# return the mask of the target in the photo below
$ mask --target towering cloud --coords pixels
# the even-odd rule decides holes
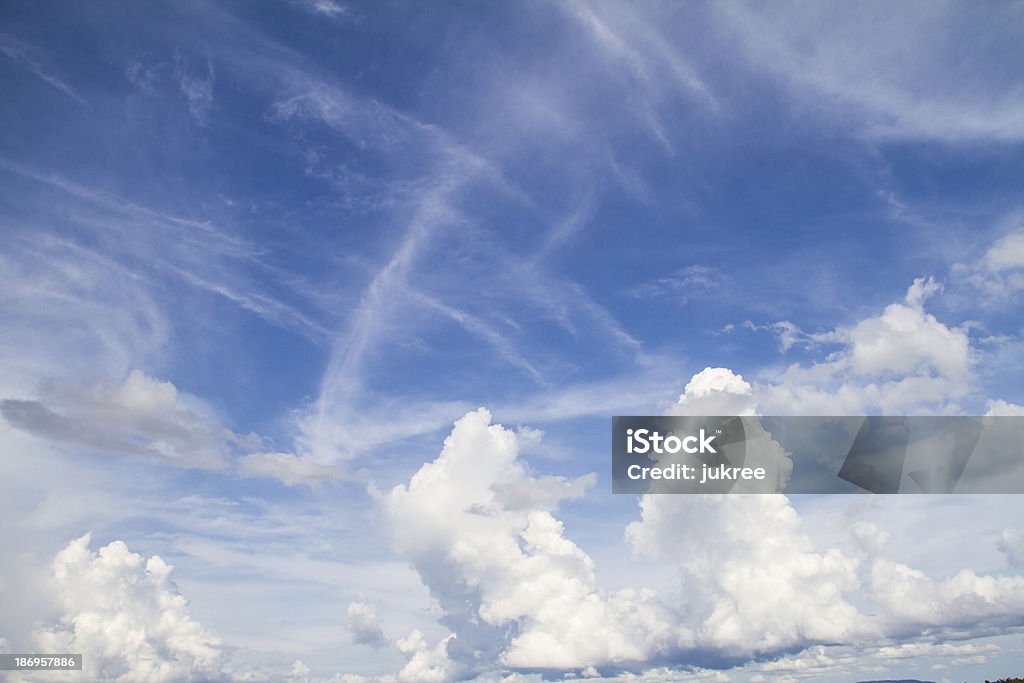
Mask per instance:
[[[115,541],[94,552],[89,549],[90,535],[86,534],[58,553],[53,563],[53,586],[63,613],[59,623],[38,629],[33,636],[39,652],[64,653],[88,653],[83,662],[85,675],[92,680],[105,680],[120,683],[158,683],[187,680],[225,681],[220,640],[190,616],[187,602],[170,578],[172,568],[157,556],[146,559],[130,551],[122,541]]]
[[[391,528],[395,550],[410,559],[446,615],[441,620],[454,634],[445,649],[453,670],[464,671],[498,662],[513,668],[581,669],[594,664],[640,662],[664,654],[691,640],[691,635],[651,591],[629,589],[613,593],[599,591],[593,560],[565,535],[563,524],[551,514],[561,499],[576,495],[594,479],[591,475],[574,481],[534,475],[519,458],[516,433],[490,422],[491,415],[484,408],[463,416],[456,424],[437,459],[422,466],[407,485],[398,486],[378,498]],[[528,510],[516,503],[518,497],[507,493],[529,486],[547,495]],[[422,660],[432,651],[406,643],[404,649]]]

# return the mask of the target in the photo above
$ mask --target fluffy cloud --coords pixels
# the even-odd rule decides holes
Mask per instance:
[[[966,329],[947,326],[924,309],[925,300],[942,289],[932,278],[918,278],[911,284],[903,301],[889,305],[880,314],[819,336],[841,347],[820,362],[807,366],[794,364],[756,384],[752,392],[763,414],[863,414],[878,411],[884,414],[903,414],[928,408],[930,412],[956,410],[956,401],[969,394],[973,353]]]
[[[59,624],[41,628],[32,635],[39,652],[88,652],[84,660],[84,674],[92,679],[131,683],[195,680],[224,680],[221,646],[218,640],[190,616],[187,602],[170,578],[172,568],[157,556],[146,559],[130,551],[123,542],[115,541],[94,553],[89,549],[90,538],[88,534],[72,542],[57,555],[53,563],[53,585],[63,613]]]
[[[388,643],[381,627],[375,607],[369,603],[361,601],[352,601],[347,607],[347,613],[350,633],[355,644],[368,645],[375,648],[382,647]]]
[[[1007,234],[995,241],[983,255],[974,262],[957,264],[953,268],[954,274],[962,278],[970,285],[982,293],[982,301],[988,305],[1006,303],[1024,289],[1024,228],[1020,227],[1024,220],[1018,216],[1011,217],[1010,224],[1014,226]]]
[[[927,630],[955,627],[982,634],[1019,622],[1024,578],[978,576],[968,570],[942,581],[882,556],[891,534],[867,521],[853,525],[851,535],[866,556],[847,556],[839,548],[816,549],[785,496],[643,496],[639,520],[628,525],[625,536],[636,554],[672,563],[683,578],[677,595],[633,588],[611,593],[599,589],[593,560],[566,536],[553,512],[562,496],[579,494],[588,482],[536,476],[519,460],[516,435],[491,422],[483,408],[459,420],[438,458],[420,469],[407,485],[377,496],[391,527],[395,550],[409,558],[445,612],[442,622],[453,634],[432,648],[419,638],[403,645],[413,668],[425,676],[466,674],[494,660],[514,669],[577,670],[606,666],[637,670],[672,661],[727,663],[772,656],[818,644],[844,643],[859,646],[889,638],[912,638]],[[929,405],[948,406],[968,392],[973,359],[968,331],[943,324],[924,307],[943,288],[932,278],[913,281],[903,300],[860,322],[817,336],[840,347],[820,363],[793,367],[753,385],[727,368],[708,367],[693,376],[669,415],[728,414],[845,413],[914,411]],[[1012,562],[1015,536],[1010,534],[1001,543]],[[870,613],[857,606],[872,603]]]
[[[964,570],[944,581],[938,581],[908,566],[880,557],[872,566],[870,580],[870,594],[872,599],[883,607],[888,631],[894,635],[916,632],[923,627],[956,629],[968,626],[980,633],[987,629],[997,632],[1006,626],[1020,626],[1024,621],[1024,577],[1002,577],[980,576],[969,570]]]
[[[924,301],[939,289],[933,279],[924,280],[919,278],[909,288],[904,303],[895,303],[887,306],[881,315],[861,321],[848,331],[850,369],[858,375],[880,376],[889,373],[900,375],[936,375],[958,381],[965,380],[969,366],[969,338],[964,330],[946,327],[932,315],[923,310]]]
[[[869,522],[854,523],[850,534],[863,553],[848,555],[838,548],[816,548],[790,501],[783,495],[645,495],[640,500],[640,519],[626,526],[626,539],[636,554],[675,566],[682,582],[671,587],[601,590],[592,558],[566,536],[564,525],[553,514],[560,498],[583,488],[580,482],[537,487],[546,492],[532,509],[516,505],[501,492],[545,482],[519,460],[517,434],[491,422],[489,412],[480,408],[457,421],[439,456],[419,469],[407,484],[374,495],[387,522],[395,550],[410,561],[442,609],[441,623],[450,634],[431,645],[418,630],[396,644],[410,659],[397,678],[402,681],[443,681],[493,670],[496,664],[514,670],[591,671],[624,670],[650,673],[682,663],[720,668],[755,659],[768,660],[818,644],[864,648],[894,639],[912,641],[923,633],[953,627],[982,635],[1021,622],[1024,578],[980,576],[968,571],[941,581],[883,556],[890,533]],[[716,393],[749,398],[750,385],[722,368],[697,373],[684,395],[713,400]],[[349,608],[352,615],[378,640],[381,635],[373,615],[359,606]],[[815,668],[839,666],[824,656],[815,659]]]
[[[708,367],[693,376],[686,386],[677,403],[666,412],[671,415],[755,415],[752,386],[739,375],[726,368]]]
[[[437,459],[422,466],[408,484],[377,496],[390,527],[395,550],[410,559],[446,615],[440,621],[454,632],[443,651],[452,664],[417,665],[417,670],[471,670],[498,662],[513,668],[583,668],[593,664],[639,662],[676,648],[691,637],[651,591],[625,590],[609,594],[598,590],[593,560],[565,536],[563,524],[550,513],[562,497],[578,492],[584,482],[565,482],[556,487],[533,475],[518,458],[517,434],[490,422],[490,414],[482,408],[459,419]],[[510,503],[505,491],[536,483],[551,495],[530,510]],[[440,660],[439,650],[406,643],[404,649],[414,655],[410,663]]]
[[[859,520],[851,526],[850,531],[851,535],[860,548],[866,552],[873,555],[881,553],[892,538],[892,534],[881,529],[874,523],[863,520]]]
[[[420,630],[414,630],[407,638],[398,640],[396,644],[399,650],[409,657],[409,661],[398,674],[398,680],[402,683],[443,683],[452,679],[458,667],[448,656],[447,649],[448,644],[455,636],[449,635],[432,648],[428,646]]]
[[[697,626],[696,646],[740,657],[775,652],[812,643],[850,642],[870,634],[872,630],[866,619],[843,596],[858,587],[857,562],[834,549],[816,553],[809,538],[801,531],[799,517],[784,495],[731,496],[682,496],[660,495],[641,498],[641,520],[627,526],[626,535],[636,553],[673,562],[681,569],[688,616]]]
[[[967,569],[942,582],[881,555],[892,536],[872,522],[858,521],[851,528],[851,536],[874,560],[862,566],[836,549],[818,553],[800,527],[800,519],[785,496],[644,496],[641,500],[641,520],[628,525],[626,535],[636,553],[673,561],[681,568],[690,614],[704,625],[697,631],[697,646],[753,655],[811,643],[863,643],[879,637],[912,637],[927,629],[962,628],[981,634],[1020,624],[1024,594],[1024,577],[982,577]],[[699,387],[700,399],[732,398],[742,387],[728,370],[716,369],[696,374],[688,387]],[[1023,535],[1018,530],[1006,529],[997,544],[1014,568],[1021,565]],[[917,307],[936,287],[930,281],[918,280],[907,294],[907,307]],[[844,597],[859,591],[879,608],[873,617],[866,616]]]
[[[968,393],[973,356],[970,339],[965,329],[947,326],[923,308],[927,299],[942,289],[932,278],[918,278],[911,284],[903,301],[888,305],[879,315],[866,318],[851,326],[809,336],[788,322],[767,326],[784,336],[784,349],[793,345],[793,338],[840,346],[823,360],[806,367],[795,363],[766,377],[753,385],[727,368],[707,368],[693,376],[676,404],[668,410],[668,414],[684,415],[825,414],[862,414],[874,411],[895,415],[927,405],[945,408]]]
[[[988,401],[986,416],[1024,416],[1024,406],[1019,405],[999,399]]]

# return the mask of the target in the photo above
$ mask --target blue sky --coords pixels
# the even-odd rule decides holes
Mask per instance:
[[[1021,296],[1024,289],[1024,40],[1024,8],[1014,3],[723,4],[536,2],[502,5],[298,1],[273,3],[19,4],[0,10],[0,452],[0,539],[11,551],[0,563],[0,645],[13,652],[63,647],[94,653],[88,675],[113,680],[560,680],[570,676],[664,680],[978,680],[1019,673],[1024,663],[1024,511],[1017,497],[724,499],[612,496],[606,475],[612,414],[1024,414]]]

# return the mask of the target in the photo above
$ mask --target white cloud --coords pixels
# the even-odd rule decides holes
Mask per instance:
[[[115,541],[93,553],[89,548],[90,538],[88,534],[72,542],[57,554],[52,566],[54,590],[63,612],[60,623],[39,628],[33,635],[34,643],[40,652],[84,652],[84,674],[92,679],[131,683],[158,683],[166,681],[227,679],[222,671],[223,659],[220,641],[191,617],[187,602],[170,578],[172,568],[157,556],[146,559],[130,551],[123,542]],[[77,680],[77,673],[68,677]]]
[[[300,660],[296,660],[293,664],[291,669],[288,675],[290,680],[308,680],[309,674],[311,673],[311,669]]]
[[[726,368],[708,367],[693,376],[686,386],[677,403],[669,409],[668,414],[679,415],[754,415],[753,391],[751,385],[739,375]]]
[[[1010,566],[1016,569],[1024,571],[1024,529],[1005,529],[1001,532],[998,544],[999,550],[1004,553]]]
[[[843,595],[858,588],[857,562],[835,549],[816,553],[809,538],[800,530],[800,518],[783,495],[703,496],[661,495],[641,498],[641,520],[627,526],[626,536],[636,553],[674,562],[683,574],[681,589],[690,618],[697,625],[696,646],[740,657],[773,652],[814,643],[850,642],[872,634],[869,622]]]
[[[458,669],[457,665],[448,657],[447,650],[448,643],[453,639],[453,635],[444,638],[433,648],[428,647],[422,633],[418,630],[414,630],[407,638],[398,640],[396,644],[400,651],[409,656],[409,661],[399,673],[397,678],[400,683],[445,683],[453,679]]]
[[[916,278],[908,289],[905,299],[906,304],[913,308],[920,309],[926,300],[934,295],[942,292],[943,288],[942,284],[935,281],[933,277],[923,278]]]
[[[1018,231],[1007,235],[1001,238],[994,243],[982,258],[982,262],[991,272],[998,273],[1010,270],[1024,268],[1024,231]]]
[[[878,649],[874,656],[880,659],[894,660],[927,657],[946,657],[990,654],[999,650],[997,646],[990,644],[955,643],[914,642],[897,645],[884,646]]]
[[[904,304],[897,303],[887,306],[881,315],[861,321],[847,332],[850,346],[850,366],[853,372],[862,375],[879,375],[892,372],[903,375],[933,372],[956,381],[966,379],[970,361],[969,338],[964,330],[947,327],[921,308],[925,299],[942,288],[931,279],[917,278],[909,288]]]
[[[970,392],[974,353],[966,328],[948,326],[923,309],[924,301],[942,289],[932,278],[917,278],[910,286],[903,302],[890,304],[879,315],[863,319],[855,324],[814,336],[840,346],[822,361],[806,366],[795,364],[775,373],[769,373],[753,387],[753,395],[762,413],[775,415],[790,414],[820,415],[825,414],[854,415],[880,411],[884,414],[900,414],[927,409],[931,412],[957,410],[956,401]]]
[[[395,551],[408,558],[442,611],[441,623],[451,634],[432,646],[417,632],[397,644],[411,659],[400,679],[438,680],[488,671],[497,663],[513,670],[547,669],[580,672],[589,667],[611,666],[628,671],[657,671],[658,662],[715,662],[722,666],[756,657],[768,659],[817,644],[862,647],[953,626],[981,635],[1018,622],[1024,579],[982,576],[966,571],[944,582],[882,556],[892,535],[872,522],[857,521],[849,532],[865,554],[847,555],[838,548],[817,549],[788,498],[780,495],[687,496],[647,495],[640,500],[640,519],[626,527],[626,538],[636,554],[677,567],[681,583],[656,590],[632,586],[612,592],[600,589],[592,558],[566,536],[564,525],[552,514],[560,497],[577,490],[564,481],[524,509],[502,494],[510,485],[527,488],[542,482],[519,458],[516,433],[491,423],[487,410],[479,409],[457,421],[439,456],[419,469],[407,484],[375,495],[388,526]],[[684,394],[699,399],[749,397],[752,389],[741,377],[719,368],[698,373]],[[807,664],[815,670],[832,670],[841,664],[823,655]]]
[[[191,467],[220,468],[225,466],[225,455],[231,443],[242,439],[220,425],[212,414],[198,399],[178,391],[172,383],[157,380],[135,369],[121,383],[97,382],[82,386],[63,383],[48,383],[40,387],[38,400],[0,400],[0,411],[10,425],[39,437],[102,452],[150,457],[168,463]]]
[[[242,477],[263,477],[276,479],[290,486],[313,483],[342,477],[342,471],[335,467],[323,465],[291,453],[272,452],[274,453],[254,453],[240,457],[236,463],[236,472]]]
[[[836,548],[818,551],[801,528],[801,520],[785,496],[692,496],[648,495],[641,499],[641,520],[628,525],[626,535],[636,553],[675,564],[681,571],[682,610],[694,631],[693,650],[716,652],[733,657],[771,654],[816,643],[862,645],[890,637],[911,638],[929,629],[958,628],[981,635],[1019,624],[1019,603],[1024,597],[1024,578],[980,576],[965,570],[944,582],[881,556],[893,535],[872,522],[857,520],[849,530],[860,549],[876,559],[866,565]],[[706,402],[718,408],[740,397],[752,402],[765,387],[753,387],[725,368],[708,368],[693,377],[682,397],[701,415]],[[937,288],[931,280],[917,280],[908,294],[906,309],[918,305]],[[1015,558],[1017,535],[1008,529],[1001,538],[1000,547],[1010,558]],[[845,373],[857,380],[847,361],[833,359],[826,375],[845,363]],[[809,665],[819,669],[832,669],[836,663],[819,658]],[[879,607],[874,615],[858,607],[865,598]],[[682,412],[678,403],[669,412]]]
[[[366,645],[376,648],[382,647],[388,643],[380,624],[376,609],[373,605],[364,601],[354,601],[349,603],[347,607],[348,625],[354,643],[360,645]]]
[[[89,451],[150,458],[159,462],[184,467],[208,469],[228,469],[232,464],[230,457],[236,453],[265,447],[265,440],[256,434],[240,435],[228,429],[202,400],[179,390],[170,382],[158,380],[134,369],[120,384],[104,381],[96,381],[83,385],[66,382],[48,382],[41,386],[35,399],[0,399],[0,413],[8,424],[24,432],[51,442],[70,444]],[[341,478],[342,471],[291,453],[255,451],[233,461],[235,474],[244,477],[263,477],[277,479],[289,486]]]
[[[892,537],[892,534],[879,528],[876,524],[865,520],[858,520],[850,527],[850,533],[861,548],[871,554],[877,554],[882,552]]]
[[[977,290],[982,294],[982,302],[988,306],[1006,304],[1024,290],[1024,232],[1021,215],[1017,214],[1008,217],[1004,221],[1009,227],[1007,232],[990,246],[983,255],[972,262],[955,264],[952,272]]]
[[[1012,403],[1000,399],[988,400],[986,416],[1024,416],[1024,406]]]
[[[519,458],[516,433],[491,423],[488,411],[481,409],[459,419],[438,458],[422,466],[409,483],[377,496],[390,528],[395,550],[409,558],[445,614],[441,621],[455,633],[446,646],[447,656],[465,670],[498,661],[511,668],[574,668],[610,662],[640,661],[677,646],[687,633],[675,627],[669,610],[658,603],[652,591],[625,590],[609,595],[598,590],[593,561],[565,535],[563,524],[550,513],[560,496],[573,495],[586,480],[554,486],[542,484],[547,493],[529,510],[510,504],[507,489],[544,481],[531,475]],[[422,659],[435,651],[422,646],[415,650]]]
[[[1024,612],[1024,577],[1002,577],[980,576],[969,570],[964,570],[943,581],[933,579],[920,571],[885,558],[878,558],[872,565],[870,577],[870,598],[883,607],[888,630],[894,634],[919,631],[923,627],[956,629],[971,626],[978,634],[988,629],[1001,629],[1007,626],[1020,626]]]
[[[754,331],[765,330],[777,335],[781,352],[785,352],[799,344],[812,348],[825,344],[834,343],[842,341],[835,332],[810,333],[806,332],[790,321],[786,320],[759,325],[747,319],[742,326],[747,329]],[[729,333],[735,330],[735,325],[730,324],[725,326],[721,332]]]

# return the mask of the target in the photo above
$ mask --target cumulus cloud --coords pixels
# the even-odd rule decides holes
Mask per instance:
[[[294,661],[291,669],[288,675],[289,680],[302,681],[307,681],[312,670],[300,660]]]
[[[441,621],[454,633],[443,649],[454,670],[467,671],[498,662],[515,669],[571,669],[606,663],[640,662],[677,647],[690,636],[650,591],[628,589],[611,594],[598,590],[593,560],[565,535],[563,524],[551,514],[561,497],[574,495],[590,478],[553,486],[534,476],[518,458],[517,435],[512,431],[490,423],[490,415],[484,408],[464,415],[455,425],[438,458],[422,466],[409,483],[377,496],[389,526],[395,550],[409,558],[445,614]],[[505,491],[539,482],[546,493],[531,510],[512,503]],[[412,654],[418,670],[437,670],[440,665],[424,664],[441,660],[438,649],[407,643],[403,648]]]
[[[882,375],[886,373],[895,373],[900,375],[934,373],[955,380],[964,380],[969,368],[969,340],[965,330],[948,327],[923,310],[923,304],[929,296],[942,289],[932,278],[917,278],[909,288],[904,303],[896,303],[888,305],[881,315],[863,320],[847,332],[850,348],[849,360],[852,371],[861,375]]]
[[[414,630],[407,638],[398,640],[396,644],[399,650],[409,657],[409,661],[398,674],[398,682],[403,683],[444,683],[452,679],[458,670],[457,664],[450,659],[447,652],[448,643],[456,636],[452,634],[444,638],[432,648],[427,645],[422,633],[418,630]]]
[[[887,630],[895,636],[918,631],[923,627],[955,629],[970,626],[979,634],[987,630],[997,632],[1008,626],[1020,626],[1024,621],[1024,577],[1002,577],[980,576],[969,570],[964,570],[944,581],[935,580],[920,571],[885,558],[879,558],[873,564],[870,577],[870,593],[872,600],[884,607]]]
[[[714,367],[707,367],[691,378],[675,405],[666,412],[671,415],[754,415],[753,387],[741,376],[726,368]]]
[[[1024,406],[1008,402],[1000,399],[988,400],[986,416],[1024,416]]]
[[[58,624],[41,627],[33,633],[34,644],[40,652],[84,652],[84,674],[91,679],[131,683],[155,683],[186,680],[225,680],[222,649],[219,640],[190,616],[187,602],[170,578],[172,568],[157,556],[146,559],[130,551],[123,542],[115,541],[94,552],[89,549],[90,534],[71,542],[57,554],[52,565],[54,590],[63,613]]]
[[[974,354],[966,328],[947,326],[923,308],[927,299],[940,291],[942,287],[932,278],[918,278],[911,284],[903,301],[888,305],[879,315],[866,318],[849,327],[841,327],[824,334],[829,341],[840,346],[823,360],[807,366],[793,364],[780,371],[768,374],[752,390],[762,414],[862,414],[879,411],[885,414],[903,414],[928,408],[932,412],[956,409],[956,401],[969,394]]]
[[[367,645],[378,649],[388,644],[388,640],[384,634],[380,624],[376,609],[373,605],[364,601],[352,601],[347,607],[348,625],[354,644]]]
[[[786,497],[779,495],[733,496],[661,496],[644,496],[641,500],[641,520],[628,525],[625,535],[636,553],[673,562],[682,571],[682,592],[691,619],[697,624],[696,646],[738,657],[770,653],[813,643],[849,642],[870,635],[873,627],[843,595],[858,587],[857,562],[834,549],[816,553],[808,536],[802,532],[800,519]]]
[[[554,514],[561,498],[582,489],[585,482],[562,481],[549,487],[519,459],[517,434],[491,422],[488,411],[480,408],[457,421],[438,458],[421,466],[408,483],[374,495],[386,521],[395,550],[410,561],[442,610],[441,623],[450,634],[431,645],[418,630],[395,644],[410,659],[398,677],[404,681],[439,681],[491,671],[496,664],[515,671],[550,670],[583,674],[587,669],[651,672],[683,663],[722,668],[755,659],[768,660],[817,645],[862,647],[952,627],[983,634],[1021,622],[1024,578],[980,576],[968,571],[940,581],[883,556],[891,533],[870,522],[856,522],[849,532],[863,553],[848,555],[838,548],[816,548],[790,501],[783,495],[644,495],[640,500],[640,519],[626,526],[625,537],[635,554],[671,564],[678,570],[679,584],[655,589],[637,586],[607,592],[599,586],[594,560],[567,536],[564,525]],[[748,398],[752,387],[736,375],[720,368],[699,372],[684,395],[710,400],[717,393]],[[357,602],[350,606],[351,629],[378,644],[383,638],[373,610]],[[534,486],[546,491],[528,507],[514,504],[502,490]],[[813,667],[837,667],[818,656]],[[1018,538],[1008,534],[1004,546]]]
[[[859,520],[851,526],[850,531],[851,535],[860,547],[867,552],[871,554],[877,554],[882,552],[892,537],[892,534],[881,529],[874,523],[863,520]]]
[[[639,671],[683,661],[723,666],[753,658],[770,659],[818,644],[842,644],[857,648],[956,627],[966,633],[992,633],[1020,623],[1023,578],[982,576],[968,571],[940,580],[884,556],[891,534],[873,523],[857,521],[849,531],[859,553],[815,547],[789,500],[783,496],[643,496],[638,520],[627,526],[626,539],[635,553],[677,566],[681,582],[667,591],[635,587],[612,592],[600,589],[593,560],[568,537],[555,513],[561,499],[581,494],[594,480],[545,477],[533,473],[519,457],[517,434],[491,422],[489,413],[482,408],[459,419],[437,459],[422,466],[407,484],[375,496],[388,524],[395,550],[409,559],[437,601],[450,635],[431,646],[417,633],[398,645],[411,658],[405,674],[410,681],[476,674],[496,662],[515,670],[549,669],[582,673],[589,667]],[[953,410],[970,389],[975,355],[967,328],[946,325],[926,309],[944,287],[932,277],[911,282],[904,297],[862,320],[811,336],[787,326],[792,338],[837,347],[821,361],[765,374],[752,382],[725,367],[708,367],[693,376],[668,415],[849,414]],[[1007,530],[999,545],[1012,564],[1020,562],[1019,535]],[[1017,406],[994,400],[990,413],[1013,411]],[[819,657],[813,667],[832,666]]]
[[[952,272],[981,293],[981,301],[988,305],[1004,304],[1024,290],[1024,229],[1021,225],[1024,221],[1018,216],[1012,216],[1008,222],[1012,226],[1007,233],[993,243],[980,258],[972,262],[955,264]]]
[[[864,564],[834,548],[818,552],[801,529],[801,520],[785,496],[647,496],[641,498],[641,519],[627,526],[626,535],[636,553],[675,563],[681,570],[685,612],[695,625],[695,647],[741,657],[761,655],[816,643],[864,644],[882,638],[910,638],[930,629],[959,628],[982,634],[1021,624],[1021,602],[1024,598],[1024,577],[982,577],[967,569],[946,580],[936,580],[922,572],[881,556],[893,535],[868,521],[857,521],[849,531],[857,544],[872,560]],[[748,397],[758,391],[724,368],[709,368],[694,376],[682,398],[731,401],[738,395]],[[1020,531],[1007,529],[998,543],[1013,567],[1020,567],[1023,555]],[[908,293],[905,307],[917,309],[938,287],[930,280],[917,280]],[[879,608],[874,615],[865,614],[846,598],[854,593],[867,598]]]

